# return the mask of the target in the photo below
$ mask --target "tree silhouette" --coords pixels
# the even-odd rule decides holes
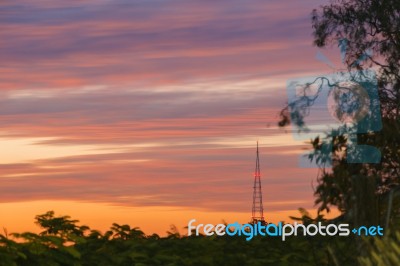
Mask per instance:
[[[49,211],[44,214],[35,216],[35,223],[45,230],[40,233],[42,235],[54,235],[67,238],[68,240],[72,240],[71,235],[79,237],[84,235],[84,232],[90,228],[86,226],[77,226],[76,223],[80,221],[76,220],[70,220],[71,216],[66,216],[54,217],[54,211]]]
[[[311,142],[314,152],[309,159],[322,161],[327,154],[321,151],[329,147],[329,156],[332,160],[332,168],[322,167],[318,179],[318,184],[315,190],[316,202],[320,211],[325,210],[329,211],[332,206],[337,207],[345,214],[346,220],[358,225],[367,224],[386,223],[388,206],[388,193],[399,186],[400,178],[400,102],[400,2],[396,0],[337,0],[312,11],[312,23],[314,38],[314,44],[320,47],[327,47],[345,41],[347,47],[343,50],[344,60],[349,72],[373,67],[378,73],[378,87],[380,106],[382,113],[382,130],[377,132],[368,132],[358,135],[358,143],[375,146],[381,151],[382,156],[380,164],[349,164],[346,159],[347,139],[346,135],[328,133],[315,139]],[[307,109],[311,105],[303,105],[295,103],[299,114],[294,121],[290,121],[288,107],[284,108],[281,113],[280,127],[291,123],[302,123],[302,116],[307,115]],[[394,208],[393,213],[399,212]],[[400,201],[398,197],[394,201]]]

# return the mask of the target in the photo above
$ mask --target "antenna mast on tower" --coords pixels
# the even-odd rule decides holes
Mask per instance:
[[[253,196],[252,215],[252,223],[256,223],[259,221],[263,223],[264,223],[263,208],[262,198],[261,183],[260,176],[261,178],[260,170],[259,155],[258,142],[257,140],[256,162],[256,166],[254,176]]]

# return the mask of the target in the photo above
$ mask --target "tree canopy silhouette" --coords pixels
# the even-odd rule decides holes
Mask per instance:
[[[371,131],[363,134],[358,134],[358,143],[378,147],[382,153],[381,164],[348,164],[346,160],[347,135],[333,135],[329,132],[325,135],[314,139],[311,143],[314,151],[309,159],[316,160],[321,160],[326,154],[320,151],[327,148],[327,143],[331,142],[329,155],[332,159],[332,168],[322,167],[318,178],[318,184],[315,189],[316,203],[321,211],[325,210],[329,211],[332,206],[337,207],[345,214],[346,219],[356,224],[364,223],[384,223],[383,220],[393,215],[387,216],[389,192],[393,190],[397,191],[400,181],[400,27],[400,2],[396,0],[337,0],[312,11],[312,21],[314,44],[319,47],[324,48],[346,41],[345,63],[349,71],[358,71],[369,68],[375,69],[378,74],[378,88],[380,104],[382,115],[382,130],[375,132]],[[290,121],[290,116],[287,107],[282,110],[279,126],[284,126],[292,122],[302,122],[301,114],[306,114],[310,105],[296,106],[300,110],[295,121]],[[392,213],[398,213],[400,205],[396,203]],[[399,197],[396,192],[397,203]]]

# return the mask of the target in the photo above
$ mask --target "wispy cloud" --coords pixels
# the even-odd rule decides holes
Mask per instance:
[[[309,13],[320,1],[216,1],[79,1],[60,2],[44,1],[0,2],[0,101],[1,141],[14,145],[0,152],[0,181],[0,202],[56,199],[101,202],[127,206],[177,206],[213,210],[246,211],[251,193],[255,141],[259,139],[263,147],[266,205],[268,210],[289,210],[312,201],[311,181],[315,175],[315,170],[297,168],[297,154],[303,143],[295,142],[290,135],[276,128],[277,114],[286,102],[285,86],[287,78],[321,71],[321,64],[313,60],[315,51],[311,46]]]

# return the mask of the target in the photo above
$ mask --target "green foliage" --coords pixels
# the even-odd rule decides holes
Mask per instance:
[[[38,234],[29,232],[0,235],[0,265],[43,265],[47,266],[60,265],[97,265],[101,266],[118,265],[183,265],[192,266],[223,265],[235,266],[256,265],[334,265],[335,261],[339,261],[343,265],[356,265],[356,252],[353,238],[313,236],[315,237],[290,237],[283,242],[280,237],[255,237],[250,241],[246,241],[244,237],[237,236],[233,237],[225,236],[217,237],[193,236],[189,237],[179,233],[177,227],[173,226],[164,238],[154,234],[147,236],[138,228],[127,225],[112,224],[110,230],[104,233],[77,225],[77,221],[67,216],[56,217],[52,211],[45,214],[36,216],[37,223],[45,230]],[[305,224],[321,222],[327,222],[321,214],[314,218],[304,209],[300,209],[301,217],[295,219]]]
[[[387,237],[380,239],[373,239],[372,241],[368,241],[371,239],[365,239],[367,249],[369,251],[367,256],[358,258],[360,265],[371,266],[395,266],[399,265],[400,257],[400,232],[396,232],[392,237]]]
[[[53,212],[49,212],[43,215],[36,216],[45,231],[38,234],[29,232],[8,234],[6,230],[4,235],[0,234],[0,266],[29,265],[43,265],[47,266],[68,265],[78,266],[91,265],[107,266],[112,265],[173,265],[202,266],[213,265],[246,266],[269,265],[273,266],[306,265],[396,265],[400,255],[400,231],[384,238],[368,238],[363,241],[363,250],[357,248],[358,243],[354,236],[342,237],[315,236],[311,237],[290,237],[283,241],[278,237],[255,237],[250,241],[246,241],[244,237],[237,236],[233,237],[225,236],[218,237],[192,236],[188,237],[179,233],[176,227],[172,226],[166,237],[161,237],[155,234],[146,236],[139,228],[126,225],[112,224],[111,229],[103,234],[99,231],[76,225],[77,221],[65,216],[55,217]],[[320,214],[313,218],[305,209],[299,209],[301,217],[291,218],[304,224],[336,222],[327,220]],[[49,231],[49,225],[57,225],[58,230]],[[79,235],[79,241],[70,241]],[[63,224],[69,225],[59,227]]]

